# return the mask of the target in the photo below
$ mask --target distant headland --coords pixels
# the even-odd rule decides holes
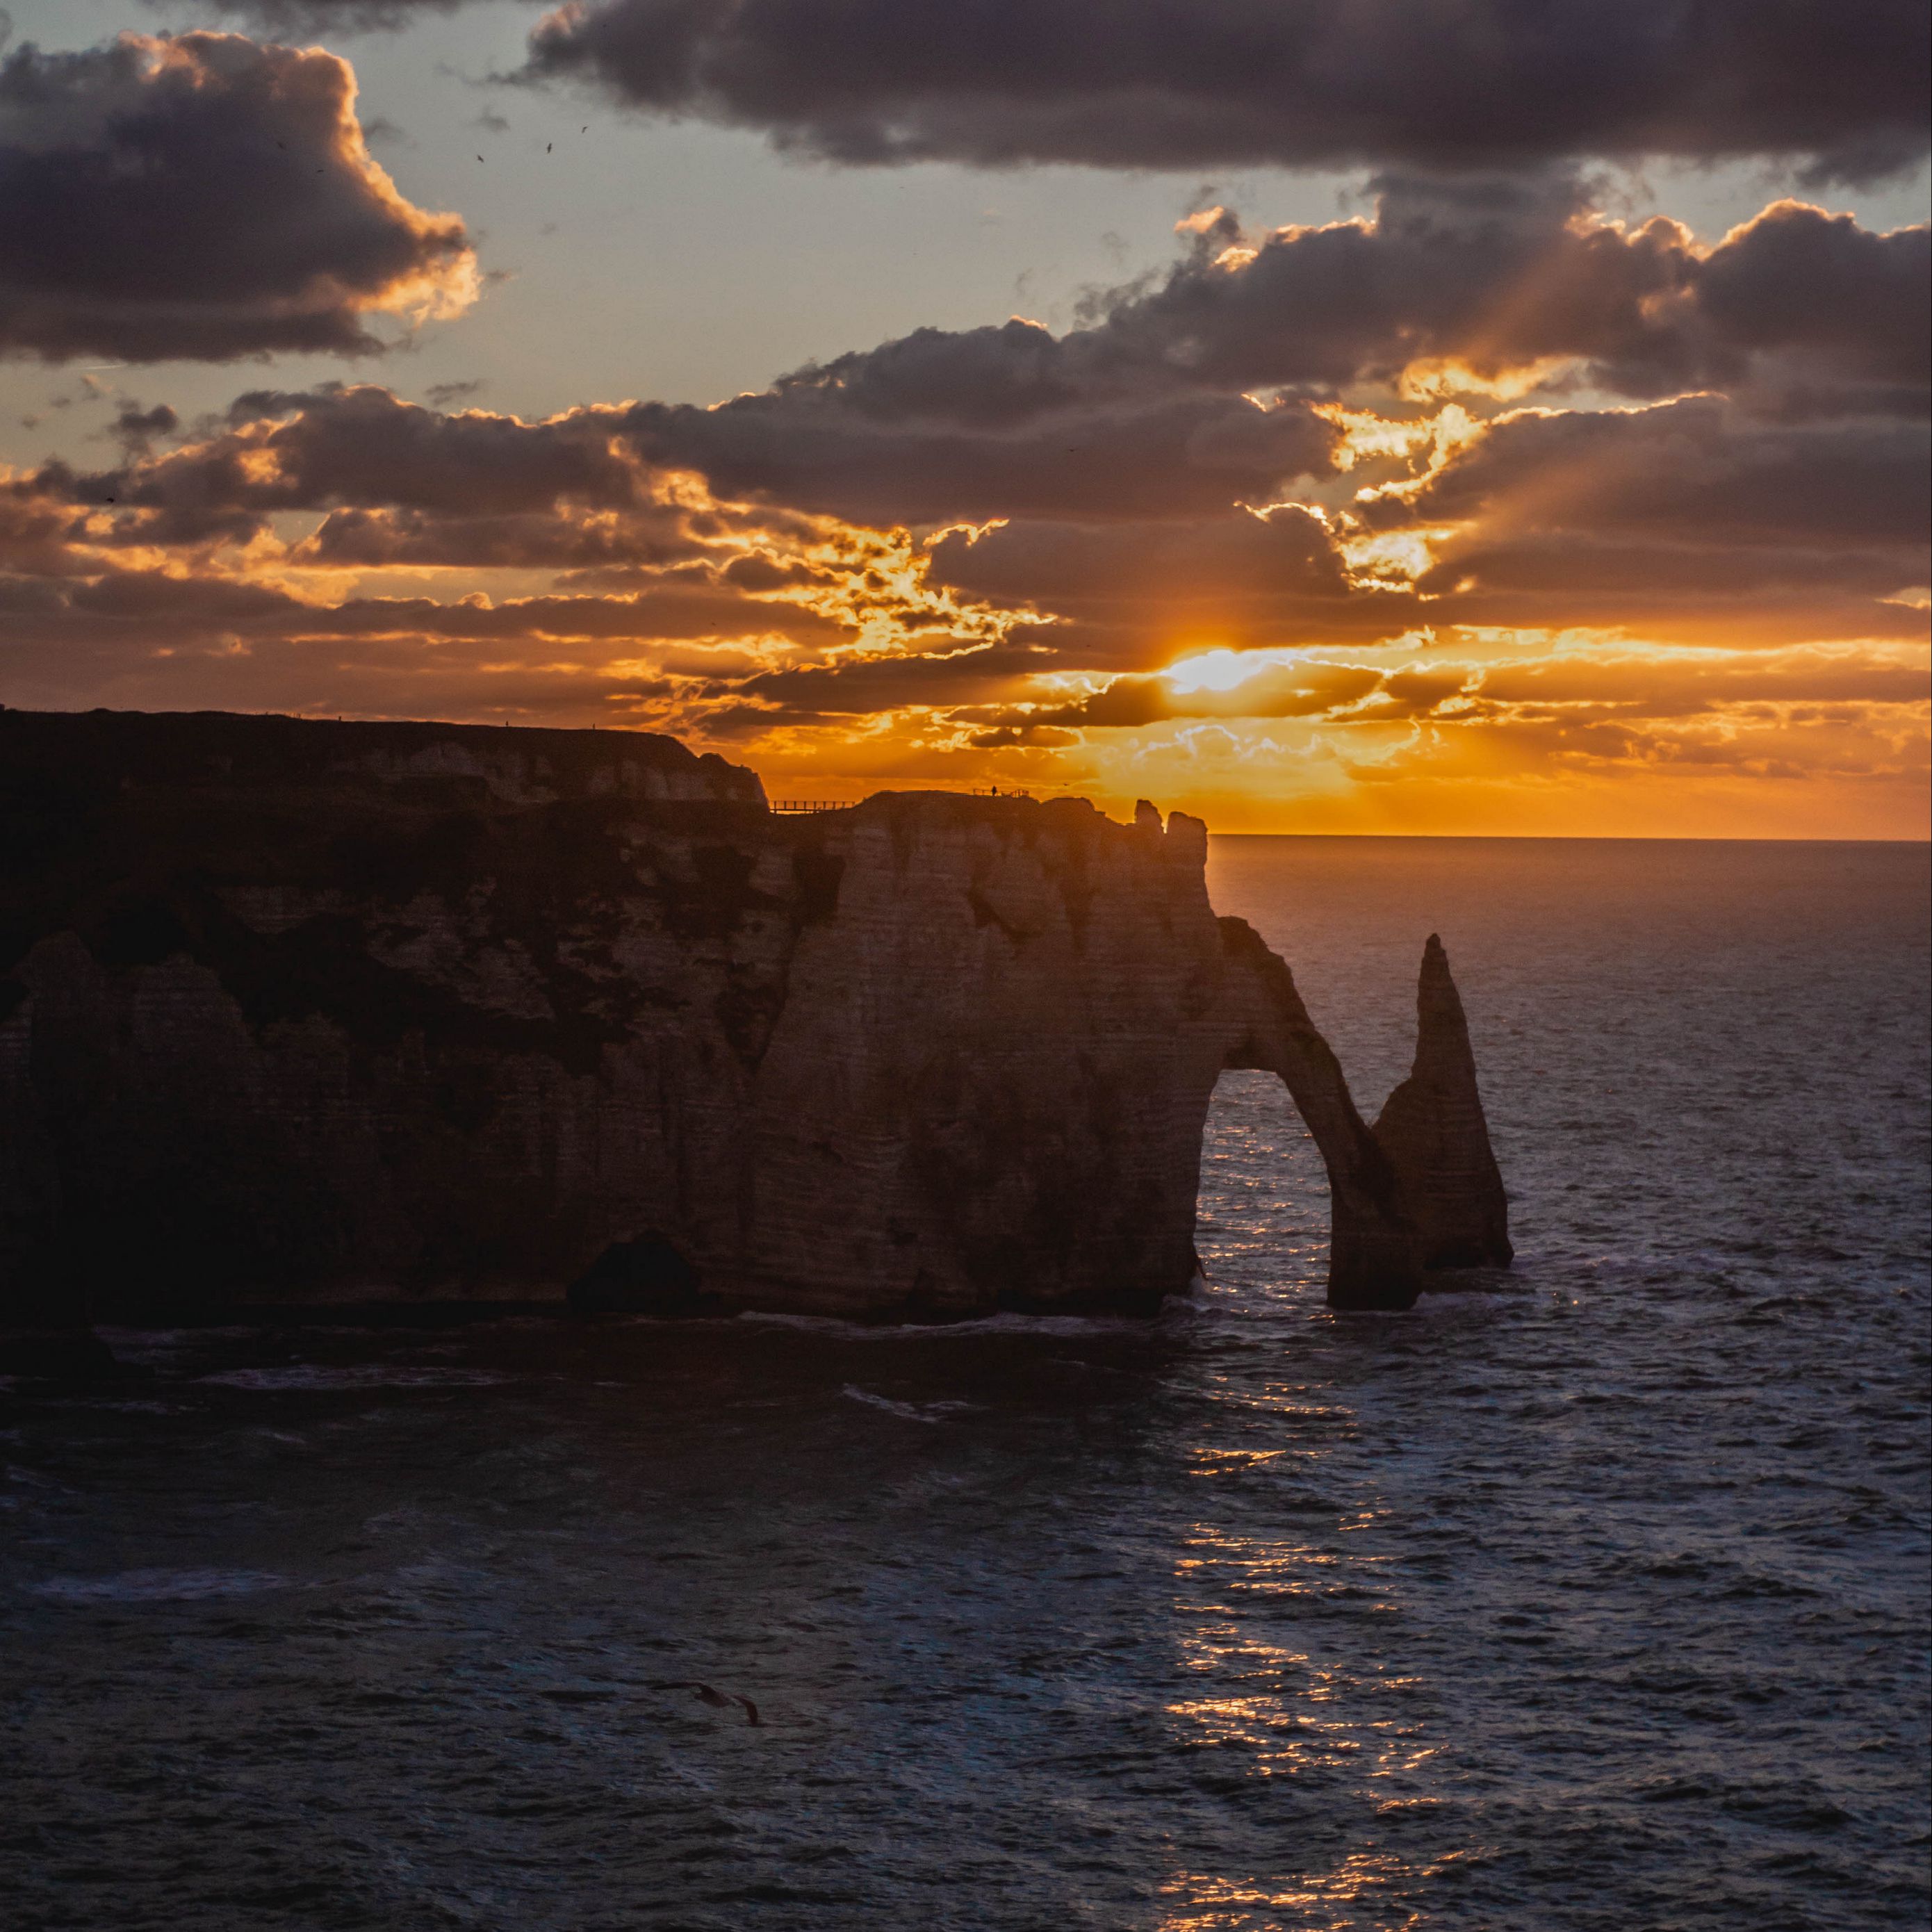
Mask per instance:
[[[259,1306],[514,1300],[665,1314],[746,1309],[944,1321],[998,1311],[1146,1312],[1189,1287],[1203,1121],[1224,1069],[1277,1073],[1316,1139],[1332,1184],[1331,1303],[1348,1309],[1407,1307],[1436,1268],[1508,1264],[1507,1214],[1456,992],[1438,942],[1424,951],[1414,1070],[1369,1126],[1279,956],[1208,902],[1204,825],[1144,803],[1122,825],[1081,800],[886,792],[841,812],[775,813],[754,772],[646,734],[196,714],[44,714],[0,712],[0,796],[8,858],[0,893],[0,1336],[28,1365],[82,1346],[90,1319],[191,1321]]]

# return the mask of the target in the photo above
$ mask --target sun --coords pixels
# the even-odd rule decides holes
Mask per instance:
[[[1225,647],[1215,647],[1178,660],[1160,674],[1176,694],[1190,694],[1204,691],[1228,692],[1274,666],[1280,661],[1276,654],[1266,652],[1239,652]]]

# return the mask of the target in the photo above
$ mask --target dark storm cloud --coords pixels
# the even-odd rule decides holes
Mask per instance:
[[[940,159],[994,166],[1051,161],[1133,168],[1340,166],[1393,160],[1458,166],[1576,156],[1804,154],[1824,173],[1868,176],[1924,152],[1928,16],[1915,0],[960,0],[918,7],[900,0],[574,0],[542,22],[531,37],[530,74],[587,80],[634,110],[764,130],[782,147],[858,164]]]
[[[367,326],[370,313],[451,314],[474,298],[474,254],[460,218],[424,213],[404,200],[366,154],[353,114],[354,78],[346,63],[323,51],[262,46],[238,36],[196,32],[170,38],[131,36],[88,51],[48,54],[27,44],[0,63],[0,348],[56,360],[96,354],[140,362],[177,358],[220,361],[280,351],[376,352],[384,346]]]

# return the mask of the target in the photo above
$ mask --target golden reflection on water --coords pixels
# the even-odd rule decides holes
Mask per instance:
[[[1196,1522],[1174,1559],[1176,1636],[1180,1665],[1201,1680],[1201,1695],[1178,1700],[1166,1708],[1179,1749],[1228,1754],[1230,1774],[1256,1780],[1306,1778],[1331,1789],[1339,1778],[1380,1816],[1436,1807],[1415,1788],[1440,1748],[1427,1736],[1424,1679],[1378,1670],[1373,1646],[1364,1644],[1358,1668],[1319,1660],[1308,1652],[1268,1640],[1260,1619],[1347,1601],[1363,1632],[1402,1608],[1389,1552],[1238,1534],[1208,1521]],[[1403,1928],[1423,1922],[1412,1901],[1419,1885],[1469,1853],[1421,1862],[1369,1844],[1282,1888],[1282,1880],[1182,1867],[1163,1885],[1163,1932],[1317,1932],[1322,1928]],[[1282,1459],[1320,1458],[1318,1448],[1231,1448],[1202,1445],[1194,1450],[1193,1474],[1236,1477]],[[1374,1528],[1388,1512],[1365,1507],[1348,1514],[1335,1527],[1342,1536]],[[1412,1704],[1415,1714],[1390,1714],[1392,1705]],[[1324,1411],[1324,1422],[1352,1420]]]
[[[1280,1820],[1274,1852],[1243,1848],[1217,1858],[1206,1844],[1175,1845],[1175,1865],[1162,1888],[1163,1932],[1394,1932],[1426,1923],[1421,1901],[1432,1880],[1476,1853],[1445,1849],[1426,1818],[1443,1811],[1437,1688],[1416,1672],[1400,1636],[1408,1577],[1400,1565],[1405,1544],[1384,1497],[1348,1492],[1325,1466],[1365,1439],[1365,1418],[1329,1384],[1301,1376],[1291,1358],[1262,1385],[1238,1367],[1214,1386],[1213,1417],[1187,1453],[1199,1514],[1172,1554],[1175,1654],[1191,1688],[1165,1710],[1175,1748],[1197,1759],[1210,1784],[1264,1804]],[[1282,1168],[1302,1163],[1312,1191],[1319,1188],[1308,1148],[1272,1094],[1226,1170],[1210,1179],[1244,1211],[1210,1224],[1215,1273],[1240,1274],[1250,1258],[1264,1280],[1318,1280],[1325,1238],[1281,1186]],[[1256,1492],[1267,1492],[1278,1534],[1254,1535]],[[1306,1830],[1310,1810],[1336,1828]]]
[[[1261,1925],[1295,1932],[1307,1928],[1349,1928],[1366,1924],[1391,1929],[1418,1927],[1424,1922],[1421,1912],[1387,1894],[1398,1888],[1407,1892],[1418,1878],[1433,1875],[1389,1854],[1366,1850],[1352,1854],[1330,1872],[1311,1876],[1290,1889],[1280,1890],[1204,1873],[1178,1873],[1162,1887],[1163,1894],[1174,1900],[1161,1922],[1162,1932],[1251,1932]]]

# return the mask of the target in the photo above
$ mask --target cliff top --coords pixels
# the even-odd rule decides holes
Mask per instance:
[[[273,817],[296,806],[319,827],[331,815],[362,820],[399,812],[409,818],[463,803],[515,808],[603,800],[642,804],[767,808],[765,790],[756,772],[660,734],[630,730],[358,720],[230,712],[38,712],[0,708],[0,791],[44,818],[61,798],[94,809],[136,794],[150,834],[165,837],[156,814],[194,816],[204,807],[232,812],[238,794],[258,799]],[[944,790],[884,790],[846,806],[772,814],[770,832],[812,844],[882,819],[907,833],[915,826],[990,824],[1004,836],[1149,838],[1168,862],[1204,862],[1206,827],[1184,814],[1162,815],[1143,801],[1128,826],[1107,818],[1086,798]]]
[[[755,773],[712,754],[695,754],[674,738],[647,732],[474,725],[430,722],[373,722],[215,712],[150,713],[101,710],[70,714],[0,710],[0,764],[16,776],[41,768],[69,782],[178,785],[219,781],[302,782],[362,773],[380,778],[476,778],[496,795],[515,803],[608,795],[764,803],[764,789]]]

